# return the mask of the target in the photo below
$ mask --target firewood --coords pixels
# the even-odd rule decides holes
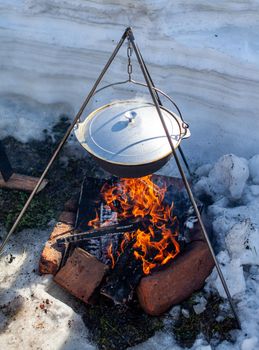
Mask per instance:
[[[132,239],[125,247],[123,253],[119,257],[113,269],[112,269],[107,277],[105,282],[101,289],[101,293],[111,299],[116,303],[126,303],[132,300],[134,290],[139,283],[142,276],[143,276],[142,263],[140,260],[136,260],[134,256],[134,251],[132,246],[136,242]]]
[[[23,175],[14,173],[9,179],[6,183],[0,173],[0,187],[9,189],[20,190],[28,192],[32,192],[36,185],[39,179],[39,178]],[[37,192],[37,193],[40,192],[47,184],[48,182],[45,178],[42,183]]]
[[[99,238],[106,237],[106,236],[110,237],[125,233],[125,232],[129,232],[137,230],[139,228],[143,227],[144,223],[144,222],[140,221],[131,221],[133,222],[128,221],[122,222],[118,224],[105,226],[104,227],[100,227],[83,232],[59,238],[57,241],[58,244],[61,245],[65,243],[74,243],[95,238]]]

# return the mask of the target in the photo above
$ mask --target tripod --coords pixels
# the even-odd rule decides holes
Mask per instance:
[[[0,248],[0,254],[23,216],[41,185],[50,168],[57,157],[76,124],[79,120],[86,106],[94,94],[109,86],[127,83],[131,83],[147,87],[162,124],[169,143],[178,169],[181,176],[190,200],[193,207],[202,231],[204,237],[213,259],[218,273],[234,315],[239,329],[241,326],[240,321],[236,311],[234,303],[230,294],[229,290],[222,272],[213,249],[195,200],[190,186],[175,149],[160,108],[161,104],[158,94],[159,92],[166,97],[176,106],[181,118],[181,114],[178,108],[168,95],[167,95],[155,87],[139,49],[135,41],[132,29],[129,26],[125,31],[110,57],[93,86],[92,88],[65,134],[42,174],[24,206],[10,230],[4,239]],[[128,41],[128,58],[130,55],[132,49],[135,54],[143,75],[145,83],[140,83],[131,79],[132,68],[130,61],[128,65],[128,69],[129,79],[125,81],[111,84],[100,89],[96,90],[98,86],[120,49],[126,38]],[[183,152],[180,148],[180,154],[190,174],[190,170]]]

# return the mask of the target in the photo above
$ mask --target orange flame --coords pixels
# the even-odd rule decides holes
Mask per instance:
[[[163,204],[166,189],[166,185],[162,188],[152,182],[151,175],[142,178],[130,179],[123,179],[114,186],[110,186],[107,182],[102,188],[101,193],[105,201],[114,211],[118,211],[118,218],[148,218],[150,225],[144,230],[139,229],[132,234],[126,233],[120,247],[119,255],[124,249],[126,242],[132,239],[135,241],[133,245],[135,258],[142,260],[143,272],[148,275],[156,266],[163,265],[176,256],[180,251],[180,247],[175,238],[178,234],[177,230],[172,233],[172,226],[177,221],[176,217],[172,215],[173,203],[171,206]],[[107,251],[111,259],[113,267],[116,261],[112,254],[112,244]],[[90,222],[94,225],[99,220],[98,217]]]
[[[111,243],[108,248],[107,254],[109,259],[111,260],[111,265],[112,269],[114,268],[115,264],[115,260],[113,254],[113,247],[112,243]]]
[[[100,221],[99,216],[97,210],[96,211],[96,215],[95,219],[91,220],[88,222],[88,226],[92,226],[94,228],[100,227],[99,226]]]

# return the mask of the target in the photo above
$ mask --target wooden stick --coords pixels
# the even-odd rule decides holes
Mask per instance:
[[[39,179],[37,177],[33,177],[14,173],[9,179],[9,180],[5,182],[1,174],[0,175],[0,188],[4,188],[11,189],[20,190],[30,192],[32,192],[36,185]],[[48,182],[47,180],[43,180],[43,181],[37,192],[37,193],[41,191],[47,184]]]

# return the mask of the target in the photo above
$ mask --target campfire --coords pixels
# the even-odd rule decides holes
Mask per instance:
[[[59,231],[46,246],[41,258],[40,269],[44,273],[48,272],[49,263],[46,258],[46,251],[50,260],[49,248],[51,243],[53,264],[53,252],[59,256],[56,268],[51,271],[55,276],[55,281],[70,292],[87,303],[91,302],[92,295],[103,295],[111,299],[116,303],[127,304],[138,297],[142,307],[150,314],[160,314],[173,303],[172,292],[176,291],[178,298],[199,288],[207,276],[213,265],[208,252],[203,242],[199,252],[196,247],[191,249],[193,244],[200,239],[193,210],[185,194],[181,180],[174,178],[153,175],[133,179],[112,177],[108,180],[97,179],[86,177],[82,185],[81,192],[76,211],[76,218],[73,229]],[[191,277],[188,289],[182,287],[183,279],[176,276],[179,270],[179,262],[184,255],[186,261],[195,268],[198,253],[200,260],[207,259],[202,271],[196,278],[196,284]],[[161,299],[161,295],[156,299],[156,293],[153,289],[154,278],[162,279],[156,285],[161,287],[159,293],[166,297],[166,302]],[[172,272],[179,281],[179,287],[173,289],[174,277]],[[166,280],[170,277],[170,284],[167,289],[163,284]],[[185,268],[183,262],[180,269]],[[165,272],[167,277],[162,277]]]
[[[173,203],[169,205],[163,202],[166,190],[166,184],[161,188],[151,181],[151,175],[146,177],[134,179],[122,179],[115,184],[105,183],[101,190],[101,196],[103,200],[100,213],[97,212],[96,218],[88,222],[88,225],[96,228],[101,226],[104,227],[114,224],[118,224],[122,221],[128,220],[129,222],[134,221],[139,223],[139,228],[130,232],[125,232],[119,243],[114,246],[112,239],[107,250],[107,254],[110,259],[112,269],[121,255],[128,246],[132,247],[134,259],[141,261],[143,273],[146,275],[150,274],[152,270],[167,263],[175,257],[180,251],[180,247],[177,241],[178,229],[177,218],[173,214]]]

